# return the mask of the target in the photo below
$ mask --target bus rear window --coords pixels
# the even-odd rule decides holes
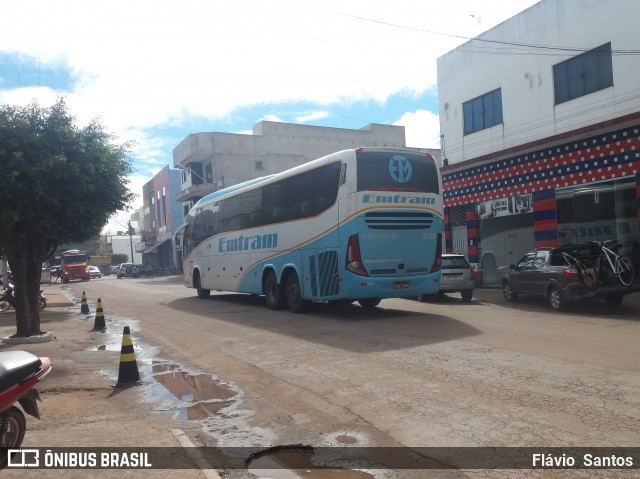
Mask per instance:
[[[357,191],[409,191],[440,194],[437,167],[432,157],[424,153],[408,153],[404,151],[395,153],[391,151],[369,151],[365,149],[357,154]]]

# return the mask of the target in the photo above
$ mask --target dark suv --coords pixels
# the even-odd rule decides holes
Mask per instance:
[[[608,305],[616,306],[622,303],[624,295],[636,291],[638,288],[629,288],[617,285],[601,285],[595,289],[588,289],[580,283],[575,265],[569,264],[562,254],[563,248],[538,248],[528,253],[515,264],[510,265],[509,270],[503,277],[502,281],[503,293],[506,300],[510,302],[516,301],[519,294],[531,294],[545,296],[553,310],[560,311],[566,308],[567,302],[576,301],[593,298],[603,298]]]

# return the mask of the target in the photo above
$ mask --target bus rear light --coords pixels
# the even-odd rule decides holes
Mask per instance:
[[[433,264],[431,268],[431,272],[436,272],[440,270],[442,262],[442,236],[439,232],[436,239],[436,247],[435,256]]]
[[[364,276],[368,276],[367,272],[362,264],[359,241],[359,238],[357,234],[350,236],[348,241],[346,259],[346,269],[351,272],[357,275]]]

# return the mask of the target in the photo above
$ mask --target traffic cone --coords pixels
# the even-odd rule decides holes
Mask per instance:
[[[118,381],[115,387],[122,387],[127,386],[140,385],[141,382],[133,345],[130,334],[130,330],[128,326],[124,327],[123,335],[119,368]]]
[[[104,316],[102,303],[100,298],[98,298],[96,306],[96,313],[94,322],[94,326],[93,331],[102,331],[106,330],[106,325]]]
[[[82,296],[81,307],[81,311],[80,309],[81,314],[86,314],[84,315],[90,314],[90,310],[88,305],[85,292],[83,290]]]

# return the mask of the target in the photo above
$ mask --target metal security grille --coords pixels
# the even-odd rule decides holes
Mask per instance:
[[[465,205],[457,205],[459,206],[454,206],[450,208],[450,223],[451,227],[466,226],[466,209]]]

